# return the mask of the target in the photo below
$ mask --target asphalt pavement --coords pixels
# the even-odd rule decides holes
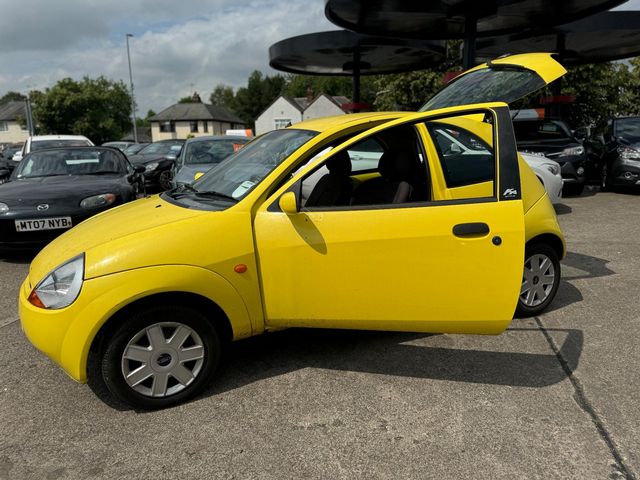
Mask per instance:
[[[0,261],[0,430],[0,479],[431,479],[556,479],[639,479],[640,465],[640,351],[636,335],[640,328],[640,196],[587,190],[581,198],[567,198],[557,209],[570,251],[563,264],[563,280],[557,297],[548,312],[537,318],[513,321],[510,329],[501,336],[466,336],[337,331],[289,330],[242,341],[232,345],[216,382],[195,401],[170,409],[151,413],[115,410],[98,399],[87,386],[76,384],[28,343],[18,326],[16,300],[18,287],[28,269],[28,258],[14,256]]]

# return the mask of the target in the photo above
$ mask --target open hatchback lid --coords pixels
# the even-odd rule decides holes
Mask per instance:
[[[464,72],[453,80],[428,101],[420,110],[421,112],[454,106],[483,103],[498,102],[511,103],[536,91],[564,75],[567,71],[562,65],[552,58],[551,53],[529,53],[502,57],[478,66]]]

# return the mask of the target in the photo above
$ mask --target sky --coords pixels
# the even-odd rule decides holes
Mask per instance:
[[[62,78],[69,77],[78,80],[85,76],[96,77],[102,75],[110,79],[129,82],[125,34],[131,33],[130,44],[131,59],[138,115],[144,117],[148,109],[160,111],[196,90],[206,102],[215,85],[224,84],[237,88],[245,85],[251,71],[259,70],[269,75],[277,73],[268,66],[268,49],[273,43],[295,35],[337,29],[324,16],[325,0],[5,0],[0,0],[0,96],[11,90],[22,92],[50,87]],[[619,9],[640,10],[640,0],[630,0]]]

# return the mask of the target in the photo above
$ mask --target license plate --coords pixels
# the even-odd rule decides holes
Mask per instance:
[[[61,229],[67,229],[72,227],[72,222],[71,217],[51,217],[53,218],[35,219],[15,220],[15,227],[17,232],[46,230]]]

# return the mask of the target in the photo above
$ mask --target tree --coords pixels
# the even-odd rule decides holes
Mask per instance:
[[[187,96],[180,98],[177,103],[181,104],[188,103],[193,103],[193,100],[191,96]]]
[[[4,95],[0,98],[0,105],[2,105],[11,101],[22,101],[26,100],[26,96],[18,92],[13,91],[9,91]]]
[[[209,98],[211,104],[225,108],[230,111],[234,111],[235,105],[235,96],[233,88],[227,85],[219,84],[214,89]]]
[[[277,74],[273,76],[265,76],[260,72],[256,70],[250,75],[246,87],[239,88],[236,92],[233,104],[233,112],[243,120],[247,126],[252,127],[258,115],[264,111],[278,96],[282,94],[285,84],[285,80],[284,76]]]
[[[85,135],[97,144],[121,138],[131,128],[131,98],[124,83],[111,81],[101,76],[95,79],[84,77],[82,81],[76,81],[70,78],[65,78],[32,99],[34,103],[33,112],[39,134],[74,134]]]

